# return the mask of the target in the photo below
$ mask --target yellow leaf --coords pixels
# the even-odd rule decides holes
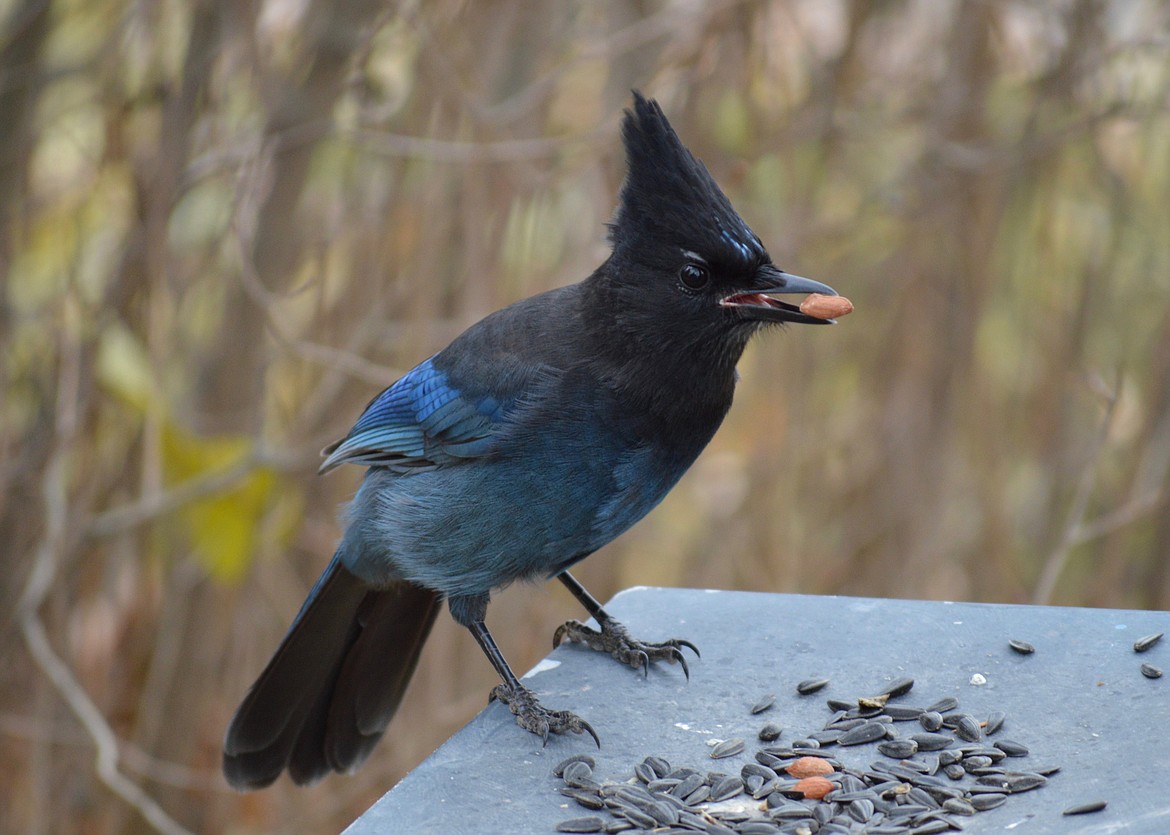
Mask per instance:
[[[269,512],[274,506],[279,493],[277,474],[269,468],[258,466],[232,486],[186,505],[179,514],[196,556],[211,577],[226,583],[236,582],[247,570],[260,542],[259,538]],[[249,453],[253,440],[246,436],[198,437],[169,422],[163,431],[163,459],[167,482],[173,484],[227,469],[239,462]],[[280,525],[286,535],[292,530],[287,522]],[[287,512],[282,515],[287,520]]]

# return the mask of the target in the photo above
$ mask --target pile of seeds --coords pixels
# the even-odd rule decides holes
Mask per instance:
[[[940,833],[963,828],[962,818],[1003,805],[1013,795],[1041,788],[1059,767],[1012,767],[1030,753],[1024,745],[1007,739],[987,740],[1002,729],[1006,717],[997,711],[981,719],[959,710],[958,700],[949,697],[923,708],[889,703],[912,690],[913,680],[903,678],[875,696],[847,702],[831,699],[827,703],[833,714],[823,728],[783,745],[774,743],[785,733],[776,723],[767,723],[759,733],[764,744],[737,774],[672,765],[660,757],[647,756],[623,782],[599,781],[593,771],[596,762],[588,755],[575,755],[560,763],[552,773],[566,784],[559,790],[590,813],[561,822],[557,832],[614,832],[650,830],[660,833],[730,835],[870,833],[876,835]],[[714,761],[737,755],[746,748],[744,739],[718,741],[708,754]],[[868,744],[881,756],[866,766],[848,765],[828,750],[855,761]],[[816,680],[797,686],[803,696],[817,691],[828,682]],[[768,695],[751,708],[752,715],[768,711],[775,700]],[[1101,802],[1066,810],[1066,814],[1081,814],[1105,808]]]

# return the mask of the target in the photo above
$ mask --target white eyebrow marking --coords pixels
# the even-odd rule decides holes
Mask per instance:
[[[683,249],[681,252],[683,256],[706,265],[707,261],[702,256],[689,250]]]

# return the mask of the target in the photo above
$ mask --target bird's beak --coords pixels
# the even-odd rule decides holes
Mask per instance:
[[[822,283],[803,277],[786,273],[771,265],[766,265],[757,269],[756,280],[757,287],[726,297],[719,302],[720,306],[733,309],[745,318],[770,322],[791,322],[809,324],[834,324],[836,319],[822,319],[802,313],[798,306],[774,299],[772,295],[795,294],[807,295],[813,293],[830,296],[839,295],[832,288]]]

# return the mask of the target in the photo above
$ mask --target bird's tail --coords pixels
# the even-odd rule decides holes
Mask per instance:
[[[273,783],[286,767],[295,783],[308,785],[331,771],[350,772],[362,764],[382,735],[400,703],[440,606],[440,594],[403,580],[385,589],[373,590],[345,569],[336,554],[309,596],[271,660],[247,694],[227,730],[222,764],[227,781],[237,789],[258,789]]]

